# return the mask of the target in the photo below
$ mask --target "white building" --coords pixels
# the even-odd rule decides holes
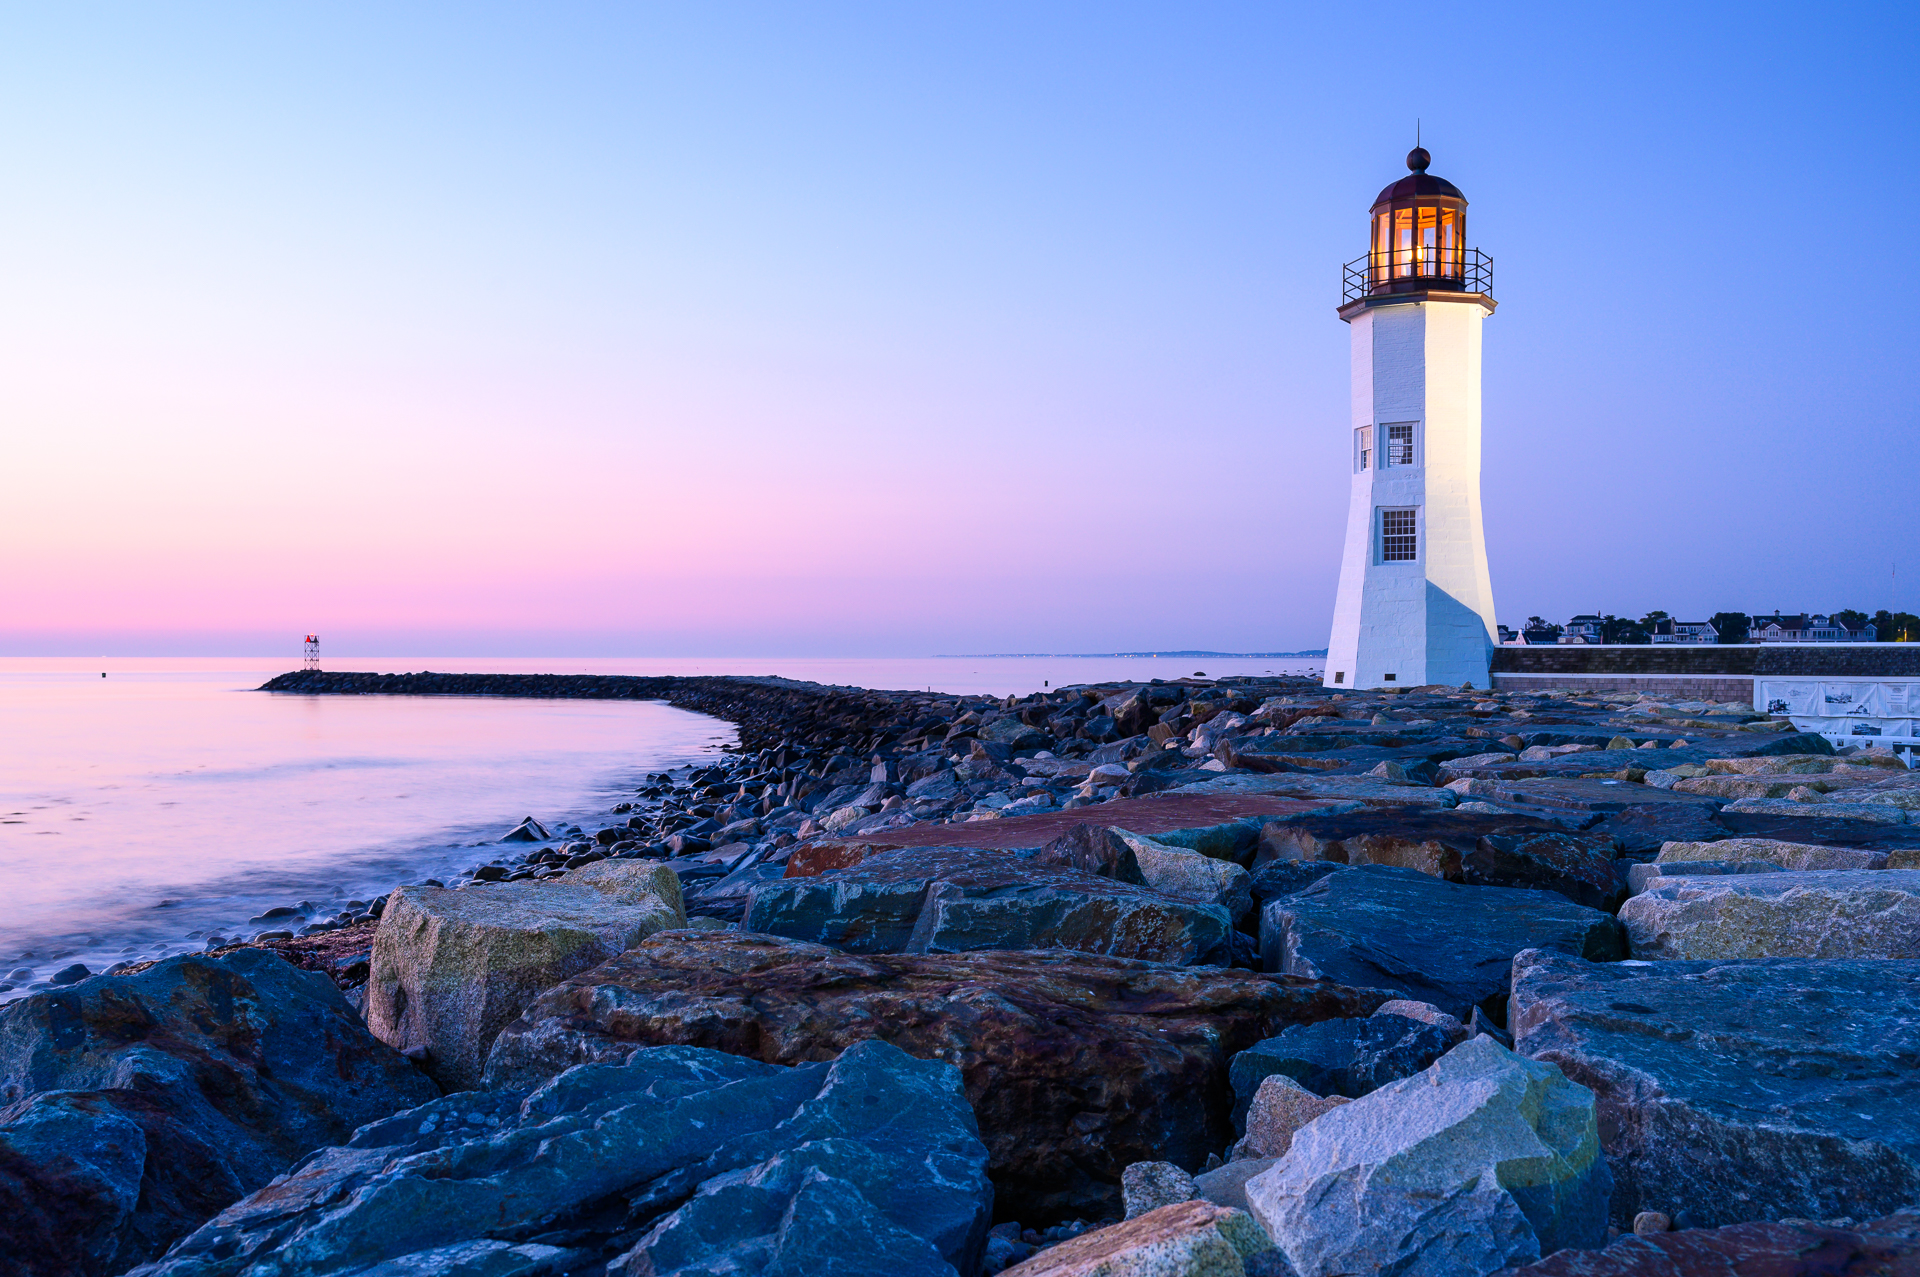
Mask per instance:
[[[1605,638],[1603,617],[1597,614],[1582,614],[1571,617],[1558,641],[1563,644],[1602,644]]]
[[[1430,155],[1418,147],[1407,157],[1411,174],[1383,190],[1371,209],[1371,249],[1346,268],[1345,300],[1338,313],[1351,326],[1352,472],[1348,525],[1324,684],[1366,688],[1441,683],[1489,687],[1489,657],[1497,639],[1481,516],[1481,324],[1492,311],[1489,259],[1465,245],[1464,218],[1467,202],[1455,186],[1426,172]]]
[[[1718,644],[1718,631],[1709,621],[1689,622],[1668,619],[1656,622],[1649,639],[1654,644]]]
[[[1878,637],[1874,626],[1868,625],[1857,631],[1849,630],[1842,624],[1823,614],[1772,614],[1751,616],[1748,639],[1749,643],[1872,642]]]

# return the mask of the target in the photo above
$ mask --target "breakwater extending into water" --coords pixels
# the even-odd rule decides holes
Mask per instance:
[[[671,676],[433,673],[384,674],[303,670],[279,675],[260,687],[262,691],[296,694],[451,696],[488,696],[548,699],[655,700],[736,723],[744,747],[760,748],[786,741],[874,748],[900,733],[902,708],[958,699],[936,695],[829,686],[769,676],[675,677]],[[864,747],[855,743],[862,737],[870,739]]]

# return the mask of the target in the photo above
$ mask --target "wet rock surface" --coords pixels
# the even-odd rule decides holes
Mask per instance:
[[[922,1274],[973,1270],[984,1247],[992,1197],[974,1121],[951,1065],[914,1059],[883,1043],[866,1041],[831,1062],[784,1068],[697,1048],[642,1050],[624,1062],[577,1067],[534,1090],[447,1097],[360,1129],[345,1146],[318,1151],[272,1188],[235,1204],[139,1275],[149,1277],[460,1271],[558,1274],[598,1267],[616,1275],[753,1270],[820,1271],[835,1255],[857,1260],[856,1272]]]
[[[438,1094],[412,1064],[370,1035],[331,982],[257,949],[222,957],[177,956],[136,975],[91,978],[0,1008],[0,1086],[0,1250],[25,1274],[117,1274],[160,1253],[220,1209],[263,1185],[313,1149],[345,1142],[356,1127]]]
[[[1596,1094],[1602,1138],[1615,1178],[1612,1221],[1625,1229],[1642,1210],[1660,1211],[1688,1228],[1787,1218],[1822,1219],[1889,1212],[1920,1199],[1920,964],[1904,961],[1783,959],[1725,962],[1590,963],[1562,954],[1533,951],[1515,962],[1511,1019],[1519,1052],[1553,1063]]]
[[[545,994],[496,1041],[487,1073],[490,1087],[524,1087],[579,1062],[621,1059],[642,1045],[687,1044],[789,1065],[829,1058],[852,1043],[879,1037],[916,1056],[949,1060],[959,1067],[991,1155],[1002,1214],[1031,1222],[1118,1212],[1120,1173],[1135,1161],[1172,1161],[1191,1171],[1231,1143],[1229,1062],[1233,1054],[1296,1023],[1366,1014],[1386,999],[1383,993],[1235,971],[1197,970],[1058,951],[991,952],[954,955],[856,955],[752,933],[662,934]]]

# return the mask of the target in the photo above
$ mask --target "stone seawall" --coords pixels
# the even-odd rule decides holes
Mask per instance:
[[[1751,702],[1754,681],[1751,676],[1583,675],[1548,673],[1496,673],[1492,675],[1492,688],[1503,691],[1534,692],[1550,689],[1564,689],[1600,692],[1642,692],[1684,700],[1710,700],[1720,702]]]
[[[1724,702],[1751,700],[1756,677],[1920,678],[1920,644],[1583,645],[1497,647],[1491,661],[1492,684],[1497,690],[1522,691],[1556,687],[1599,691],[1646,692],[1689,699],[1706,699]]]
[[[1770,677],[1897,678],[1920,677],[1920,644],[1573,645],[1497,647],[1490,663],[1493,674],[1739,678]]]
[[[738,724],[743,745],[749,749],[828,740],[871,751],[890,733],[896,734],[918,702],[941,698],[824,685],[772,677],[654,677],[615,675],[450,674],[428,672],[397,674],[303,670],[276,676],[258,690],[295,694],[506,696],[524,698],[658,700]]]

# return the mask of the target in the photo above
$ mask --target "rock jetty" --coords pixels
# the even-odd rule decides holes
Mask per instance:
[[[267,684],[282,694],[494,695],[660,700],[736,723],[739,741],[711,763],[648,776],[593,829],[526,819],[460,876],[333,908],[288,904],[241,943],[38,991],[0,1011],[0,1253],[29,1277],[300,1277],[405,1272],[500,1277],[706,1273],[1263,1275],[1920,1271],[1920,1009],[1913,971],[1920,779],[1885,751],[1842,749],[1746,706],[1545,689],[1525,694],[1443,686],[1342,694],[1300,679],[1194,679],[1068,687],[1013,699],[826,687],[780,679],[300,673]]]

